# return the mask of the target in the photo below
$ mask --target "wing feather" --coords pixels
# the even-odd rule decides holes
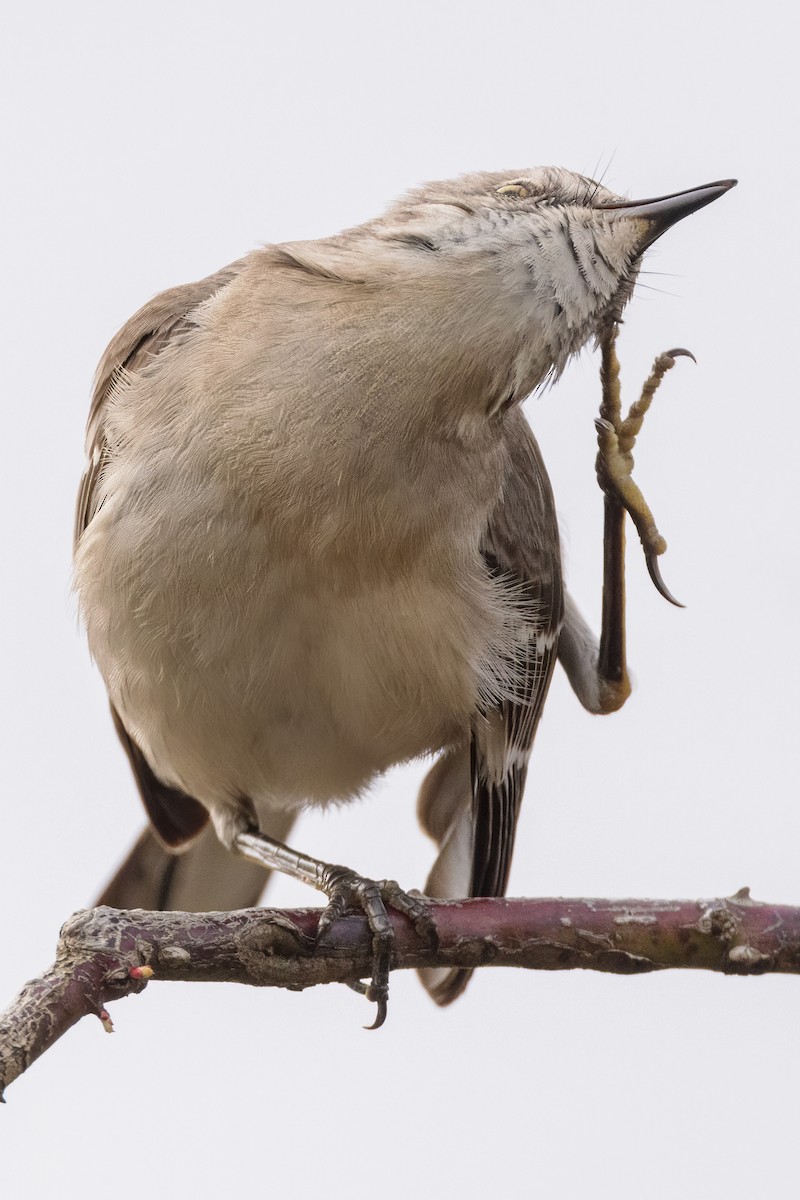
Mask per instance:
[[[78,494],[74,539],[76,545],[101,504],[103,470],[111,452],[105,429],[108,401],[115,381],[122,371],[135,371],[158,356],[178,336],[192,326],[192,311],[236,278],[244,261],[240,260],[205,279],[161,293],[137,311],[111,341],[97,369],[87,428],[87,463]],[[164,783],[155,775],[140,748],[125,728],[118,713],[111,707],[114,725],[132,768],[139,792],[154,829],[166,849],[177,850],[189,844],[207,824],[208,812],[198,800]]]
[[[432,896],[503,896],[507,885],[528,761],[555,665],[564,606],[559,534],[553,494],[537,443],[522,414],[517,410],[506,416],[511,464],[502,499],[487,525],[481,548],[488,570],[509,589],[509,596],[522,613],[508,671],[515,683],[512,696],[490,710],[476,712],[468,745],[452,751],[435,765],[425,782],[419,799],[422,824],[440,844],[440,854],[425,888]],[[421,971],[424,984],[438,1004],[448,1004],[464,990],[472,972],[464,969]]]
[[[490,571],[509,585],[522,602],[523,612],[511,666],[516,685],[515,694],[490,713],[477,713],[473,726],[470,751],[474,830],[471,895],[502,895],[506,887],[528,761],[557,658],[558,636],[563,616],[563,591],[558,527],[551,487],[537,443],[521,413],[509,433],[512,465],[502,500],[490,520],[481,548]]]

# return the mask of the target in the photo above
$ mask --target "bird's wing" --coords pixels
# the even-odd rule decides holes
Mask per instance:
[[[178,334],[192,327],[191,314],[201,304],[229,284],[240,272],[245,260],[240,260],[202,280],[164,291],[145,304],[128,320],[111,341],[100,362],[95,377],[86,435],[87,464],[80,486],[75,520],[74,539],[76,544],[95,513],[99,495],[98,487],[108,452],[105,427],[109,400],[115,382],[122,371],[135,371],[156,358]]]
[[[506,887],[528,760],[557,657],[559,632],[563,614],[563,591],[558,527],[551,488],[538,446],[521,412],[506,417],[511,465],[502,498],[485,532],[481,551],[491,573],[505,582],[521,605],[524,616],[519,627],[512,666],[513,695],[494,708],[476,713],[469,743],[443,756],[426,778],[420,797],[420,820],[440,846],[440,853],[425,889],[429,894],[450,897],[503,895]],[[436,1002],[447,1004],[463,990],[471,971],[425,971],[422,978]]]
[[[563,616],[563,601],[559,535],[555,507],[549,480],[536,442],[527,424],[520,416],[511,447],[512,469],[502,501],[491,518],[481,549],[491,571],[508,582],[522,600],[526,617],[518,637],[513,668],[515,683],[513,699],[506,699],[497,710],[476,716],[471,741],[471,767],[475,837],[472,864],[471,895],[502,895],[506,886],[518,812],[529,756],[557,657],[559,632]]]
[[[243,259],[204,279],[161,293],[136,312],[111,341],[97,369],[87,429],[87,464],[79,490],[75,527],[75,545],[90,523],[101,501],[103,472],[110,450],[106,434],[108,403],[115,382],[121,371],[135,371],[156,358],[175,338],[192,326],[192,311],[232,281],[241,270]],[[125,728],[118,714],[112,707],[114,724],[131,765],[141,797],[154,829],[167,849],[179,849],[199,834],[208,821],[208,811],[196,799],[163,783],[154,774],[140,748]]]

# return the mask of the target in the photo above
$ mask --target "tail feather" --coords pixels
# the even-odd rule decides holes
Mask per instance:
[[[270,871],[233,854],[221,844],[210,825],[185,852],[178,854],[169,853],[149,828],[143,832],[96,902],[118,908],[138,908],[167,911],[225,911],[257,905],[270,876]],[[282,841],[288,836],[295,819],[295,812],[275,812],[261,825],[268,834]]]
[[[439,845],[439,853],[424,888],[425,893],[433,898],[448,899],[467,898],[471,893],[474,836],[472,784],[469,745],[441,756],[424,780],[420,793],[418,811],[422,827]],[[464,991],[473,973],[471,969],[455,968],[424,968],[419,971],[420,979],[433,1000],[441,1006],[449,1005]]]

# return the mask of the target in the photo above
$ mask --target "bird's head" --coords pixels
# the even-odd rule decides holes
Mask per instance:
[[[584,176],[559,168],[536,168],[518,171],[471,174],[449,181],[430,183],[408,194],[368,228],[387,243],[405,247],[434,273],[460,274],[467,290],[488,317],[491,311],[519,339],[527,366],[521,365],[520,387],[527,391],[549,374],[561,372],[569,356],[619,316],[632,291],[644,251],[674,223],[723,195],[737,181],[724,180],[654,199],[631,201]]]

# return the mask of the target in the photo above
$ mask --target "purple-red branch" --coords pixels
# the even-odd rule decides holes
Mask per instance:
[[[154,980],[225,981],[298,990],[321,983],[352,982],[370,975],[372,948],[364,917],[353,913],[338,920],[321,945],[314,943],[320,909],[298,910],[247,909],[235,912],[197,914],[101,908],[76,913],[62,928],[55,965],[40,978],[29,982],[0,1020],[0,1098],[4,1088],[84,1015],[96,1014],[110,1027],[106,1006],[110,1001],[144,990],[151,969]],[[454,902],[431,902],[441,944],[434,951],[402,915],[391,914],[395,930],[393,969],[427,966],[510,966],[549,970],[583,968],[626,974],[670,968],[702,968],[730,974],[800,973],[800,908],[756,903],[745,888],[732,897],[712,900],[484,899]]]

